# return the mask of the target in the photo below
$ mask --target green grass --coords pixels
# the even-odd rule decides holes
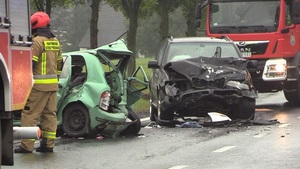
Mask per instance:
[[[139,113],[140,112],[149,112],[149,88],[143,91],[143,95],[140,99],[139,101],[134,104],[134,108],[135,112]],[[155,58],[151,58],[147,57],[148,58],[140,58],[136,59],[136,65],[137,67],[141,65],[145,71],[146,75],[147,75],[148,79],[149,80],[152,69],[147,68],[147,65],[149,60],[153,60]],[[141,79],[143,77],[136,76]]]

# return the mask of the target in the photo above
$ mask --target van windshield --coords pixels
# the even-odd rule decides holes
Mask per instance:
[[[223,32],[224,31],[228,33],[239,32],[269,32],[276,31],[278,26],[279,18],[279,4],[280,4],[279,0],[267,0],[233,1],[217,0],[213,0],[210,9],[210,26],[212,33],[219,33],[217,32],[212,32],[219,28],[223,28]]]

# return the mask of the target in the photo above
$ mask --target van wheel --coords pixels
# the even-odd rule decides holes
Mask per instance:
[[[300,61],[300,54],[297,54],[292,60],[288,60],[288,66],[289,64],[291,68],[287,69],[289,77],[296,78],[296,81],[285,81],[284,84],[284,95],[286,99],[287,100],[294,105],[299,106],[300,104],[299,100],[300,98],[300,77],[299,73],[300,69],[299,65]]]
[[[293,89],[295,90],[293,91],[284,90],[284,95],[286,99],[287,100],[293,105],[299,106],[300,104],[299,100],[300,98],[300,78],[298,78],[296,82],[290,82],[286,82],[286,86],[288,86],[287,84],[289,83],[289,87],[290,86],[294,86],[289,89]],[[295,87],[297,89],[294,89]]]
[[[64,131],[68,136],[75,137],[79,137],[88,134],[89,130],[90,119],[88,111],[83,105],[79,104],[70,104],[65,110],[63,114],[63,118],[62,127]]]
[[[2,164],[2,130],[1,125],[2,127],[1,121],[0,119],[0,167]]]

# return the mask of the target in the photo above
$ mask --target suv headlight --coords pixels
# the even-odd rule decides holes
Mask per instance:
[[[242,89],[249,90],[249,86],[246,84],[241,83],[237,81],[228,81],[226,85],[227,86],[239,89]]]

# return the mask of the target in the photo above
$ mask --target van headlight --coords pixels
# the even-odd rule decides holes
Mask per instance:
[[[286,79],[287,75],[287,64],[285,59],[271,59],[267,61],[265,65],[262,78],[266,81],[281,81]]]

